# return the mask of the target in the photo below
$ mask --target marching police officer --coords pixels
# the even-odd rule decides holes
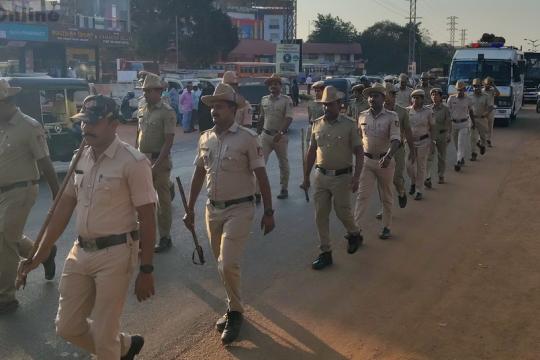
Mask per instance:
[[[161,100],[161,93],[163,89],[163,83],[157,74],[148,73],[145,78],[142,87],[144,93],[145,103],[138,111],[139,130],[138,149],[149,158],[152,164],[152,170],[154,186],[158,195],[158,218],[159,242],[154,249],[156,253],[166,251],[172,246],[171,233],[172,216],[171,211],[171,203],[170,176],[172,165],[170,153],[174,139],[176,123],[176,116],[173,108]]]
[[[246,105],[237,110],[235,120],[238,124],[246,127],[251,128],[253,122],[252,113],[252,109],[251,105],[248,100],[244,100]],[[229,85],[238,93],[239,87],[238,79],[237,75],[235,71],[226,71],[223,76],[222,82]]]
[[[293,107],[291,98],[281,94],[282,79],[279,75],[274,74],[265,81],[269,89],[270,95],[264,96],[261,101],[261,113],[259,123],[259,130],[265,161],[266,163],[272,151],[275,151],[279,163],[281,192],[276,198],[281,199],[288,199],[288,186],[290,169],[288,159],[288,130],[293,118]]]
[[[0,227],[0,315],[15,311],[19,304],[15,297],[15,280],[20,257],[28,257],[33,245],[32,241],[27,237],[23,235],[24,226],[38,194],[40,173],[44,174],[54,198],[59,188],[56,174],[50,159],[44,130],[40,123],[22,112],[16,105],[16,95],[21,91],[21,87],[11,87],[6,80],[0,79],[0,170]],[[48,257],[44,257],[45,278],[51,280],[55,274],[55,266],[54,259],[57,247],[53,247]]]
[[[476,147],[478,147],[481,155],[484,155],[486,151],[487,140],[489,137],[489,118],[494,108],[492,101],[489,95],[482,91],[482,80],[478,78],[473,80],[473,86],[474,92],[470,97],[472,105],[472,116],[474,116],[474,128],[471,133],[471,161],[475,161],[477,157]]]
[[[59,287],[60,296],[56,325],[57,334],[73,344],[95,355],[100,359],[114,359],[131,360],[139,353],[145,341],[140,335],[130,336],[120,332],[120,320],[131,277],[140,258],[140,269],[135,285],[135,293],[139,301],[145,300],[154,294],[152,257],[155,238],[155,191],[153,187],[150,163],[147,158],[133,147],[121,141],[116,134],[118,123],[118,110],[114,100],[101,95],[93,95],[85,98],[81,112],[73,118],[82,121],[82,131],[87,144],[54,214],[38,250],[32,260],[24,266],[22,274],[26,274],[46,258],[51,248],[65,230],[74,211],[76,215],[76,229],[79,235],[66,260]]]
[[[413,90],[408,84],[409,79],[406,74],[403,73],[399,75],[399,83],[396,87],[397,92],[396,93],[396,102],[400,107],[406,108],[410,106],[411,100],[411,94]]]
[[[315,95],[315,99],[308,102],[307,106],[308,116],[308,120],[309,124],[308,129],[306,136],[307,142],[311,137],[311,133],[313,122],[317,119],[324,115],[324,107],[322,103],[317,101],[321,99],[325,85],[323,81],[317,81],[311,86],[314,91]]]
[[[474,117],[472,113],[472,104],[470,99],[465,92],[466,90],[466,84],[462,81],[457,81],[456,86],[457,93],[449,96],[447,103],[452,121],[452,134],[453,140],[457,153],[456,158],[456,162],[454,166],[455,171],[459,172],[464,164],[465,162],[464,158],[466,154],[468,143],[470,140],[470,136],[471,120],[474,127]]]
[[[359,183],[359,188],[356,201],[355,220],[360,229],[366,211],[369,205],[369,199],[377,183],[383,205],[383,215],[382,220],[383,228],[379,236],[382,239],[389,239],[391,235],[390,227],[391,227],[393,201],[392,190],[392,183],[394,174],[395,164],[393,157],[400,145],[400,130],[398,114],[384,108],[384,102],[386,91],[384,85],[376,84],[364,90],[363,95],[367,98],[371,108],[361,113],[358,122],[358,126],[364,153],[364,161]]]
[[[203,102],[212,108],[215,127],[201,134],[195,163],[196,167],[192,180],[187,212],[184,221],[188,228],[193,229],[195,203],[206,178],[208,201],[206,205],[206,224],[211,247],[218,264],[218,269],[225,287],[228,299],[228,309],[226,314],[216,322],[216,327],[222,334],[222,342],[227,345],[236,339],[241,328],[243,308],[240,291],[241,283],[241,260],[245,246],[249,236],[254,215],[255,176],[257,178],[262,194],[265,211],[260,225],[267,235],[274,227],[271,191],[267,177],[262,149],[258,141],[257,134],[251,130],[238,125],[235,121],[235,110],[245,105],[244,99],[236,94],[232,88],[225,84],[219,84],[216,88],[214,94],[202,98]]]
[[[325,108],[325,114],[314,122],[312,135],[309,148],[306,157],[306,166],[302,188],[307,190],[310,186],[310,173],[315,164],[316,170],[314,189],[315,214],[319,237],[321,253],[312,265],[313,269],[320,270],[333,263],[330,242],[329,217],[333,202],[336,214],[347,230],[346,238],[348,242],[347,252],[352,255],[362,243],[362,239],[351,210],[351,192],[355,193],[358,188],[360,172],[362,168],[363,157],[361,144],[355,121],[340,114],[341,104],[344,94],[332,86],[327,86],[322,97],[319,101]],[[354,176],[352,159],[355,155]]]
[[[430,74],[427,72],[422,72],[420,79],[422,81],[416,87],[416,89],[420,89],[424,91],[425,95],[426,95],[424,99],[424,106],[428,106],[432,104],[431,96],[430,95],[433,88],[433,86],[431,86],[429,82],[431,78]]]
[[[356,121],[358,121],[358,116],[359,118],[360,113],[368,109],[369,109],[369,105],[367,101],[362,94],[362,93],[365,88],[365,86],[361,84],[356,84],[358,85],[353,86],[352,90],[354,94],[354,99],[349,105],[347,109],[347,115]]]
[[[446,159],[447,153],[447,146],[451,139],[451,135],[450,135],[452,123],[449,109],[442,101],[442,90],[439,88],[432,88],[431,93],[432,104],[430,107],[433,113],[433,117],[435,122],[435,147],[437,151],[437,164],[438,184],[445,184]],[[432,187],[431,174],[434,169],[434,163],[435,153],[433,150],[428,157],[428,164],[427,168],[428,176],[425,183],[426,187],[430,188]]]
[[[490,105],[494,107],[495,105],[495,98],[500,96],[500,92],[494,84],[494,79],[491,77],[487,77],[484,81],[484,87],[483,91],[489,96],[490,100]],[[494,122],[495,113],[494,108],[488,116],[488,134],[487,141],[488,147],[492,147],[492,142]]]

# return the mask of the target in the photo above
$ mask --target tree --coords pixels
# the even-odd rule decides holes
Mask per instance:
[[[334,17],[330,14],[325,15],[321,14],[317,14],[317,18],[314,22],[315,24],[315,28],[312,33],[308,36],[308,42],[323,43],[351,43],[357,41],[358,32],[352,23],[343,21],[340,17]]]

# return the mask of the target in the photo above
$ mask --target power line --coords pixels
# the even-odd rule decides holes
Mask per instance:
[[[458,17],[456,16],[450,16],[446,18],[450,21],[446,24],[450,27],[448,29],[450,32],[450,42],[449,42],[454,48],[456,42],[455,37],[457,22]]]
[[[374,2],[380,6],[385,8],[387,10],[394,13],[395,14],[401,16],[405,15],[405,13],[401,13],[386,4],[381,2],[381,0],[374,0]]]
[[[461,36],[461,47],[465,47],[466,41],[466,37],[467,31],[466,29],[462,29],[460,30]]]

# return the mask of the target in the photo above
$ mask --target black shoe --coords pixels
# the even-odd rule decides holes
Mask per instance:
[[[416,191],[416,188],[414,184],[410,186],[410,190],[409,193],[410,195],[414,195]]]
[[[138,335],[134,335],[132,336],[131,337],[131,345],[126,355],[122,356],[120,360],[131,360],[135,359],[135,356],[139,354],[141,350],[144,345],[144,339],[142,336]]]
[[[392,235],[390,229],[386,227],[384,227],[381,232],[379,236],[380,239],[385,240],[390,239]]]
[[[489,140],[487,140],[488,147],[492,148],[493,147],[491,141]]]
[[[439,176],[439,180],[438,183],[441,184],[445,184],[445,180],[444,176]]]
[[[423,197],[422,193],[418,192],[417,191],[415,198],[413,199],[418,201],[423,199]]]
[[[363,237],[358,233],[356,234],[349,234],[345,235],[345,237],[348,241],[347,253],[352,254],[356,252],[359,246],[361,246],[363,242]]]
[[[480,154],[483,155],[486,153],[486,147],[484,146],[480,146]]]
[[[456,172],[459,172],[461,170],[461,166],[459,162],[458,164],[455,165],[454,168]]]
[[[460,163],[461,166],[464,166],[465,165],[465,161],[464,158],[462,158],[459,163]]]
[[[224,331],[227,321],[227,316],[228,312],[221,317],[217,320],[215,325],[218,332],[221,333]]]
[[[407,204],[407,198],[406,194],[401,195],[403,196],[398,196],[398,200],[400,208],[405,208]]]
[[[316,260],[312,263],[312,268],[315,270],[321,270],[328,266],[333,265],[332,254],[329,250],[328,252],[324,252],[320,254]]]
[[[14,300],[13,300],[6,302],[0,303],[0,315],[4,315],[12,313],[16,311],[18,307],[19,303],[15,298]]]
[[[155,253],[159,253],[164,252],[168,250],[172,247],[172,241],[170,237],[163,237],[159,240],[159,244],[155,246],[154,251]]]
[[[260,194],[255,194],[255,202],[256,204],[260,204],[261,202],[262,195]]]
[[[425,187],[429,189],[432,189],[432,185],[431,178],[429,178],[425,180],[424,183]]]
[[[227,315],[227,321],[223,332],[221,338],[223,344],[226,345],[232,343],[238,337],[240,330],[243,318],[242,313],[235,311],[229,311]]]
[[[277,197],[279,199],[287,199],[288,197],[288,190],[282,189],[280,193]]]
[[[478,154],[473,152],[471,155],[471,159],[469,160],[473,161],[476,161],[477,159]]]
[[[376,214],[375,218],[378,220],[382,220],[383,214],[384,213],[380,212]]]
[[[54,279],[55,275],[56,268],[55,261],[55,257],[57,252],[57,248],[55,244],[53,246],[48,257],[42,264],[44,268],[45,278],[46,280],[50,280]]]

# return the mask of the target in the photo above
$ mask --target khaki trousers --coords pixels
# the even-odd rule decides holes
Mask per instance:
[[[74,244],[65,262],[59,288],[60,297],[56,323],[56,331],[58,335],[75,345],[97,356],[97,360],[117,360],[128,351],[131,343],[130,337],[120,333],[120,319],[132,275],[138,261],[139,242],[130,239],[128,243],[109,247],[101,250],[87,251]]]
[[[434,170],[435,164],[435,151],[437,154],[437,173],[439,177],[444,177],[446,168],[447,144],[448,146],[447,137],[447,132],[439,133],[436,138],[435,141],[434,151],[430,152],[428,157],[427,164],[427,178],[431,178],[431,175]]]
[[[471,153],[478,153],[477,144],[478,143],[483,146],[486,146],[489,135],[489,129],[488,118],[483,117],[481,118],[475,118],[475,122],[476,124],[475,129],[471,129],[470,137]]]
[[[401,195],[405,194],[405,180],[404,173],[406,165],[406,154],[404,145],[402,144],[398,150],[394,153],[395,165],[395,170],[393,180],[394,185],[398,194]]]
[[[359,230],[354,221],[351,206],[351,183],[352,177],[349,173],[338,176],[329,176],[322,174],[317,169],[315,173],[314,185],[315,219],[317,225],[321,251],[326,252],[331,250],[330,230],[329,221],[330,213],[333,205],[336,215],[346,229],[349,234],[358,233]]]
[[[227,294],[229,310],[233,311],[244,312],[241,299],[241,263],[245,245],[249,237],[254,216],[254,203],[242,203],[223,209],[217,209],[207,203],[206,210],[206,219],[207,231],[213,253],[217,263],[219,272]]]
[[[356,200],[355,209],[355,222],[360,229],[363,228],[362,223],[369,204],[369,200],[373,192],[376,182],[383,206],[383,215],[382,222],[384,227],[391,228],[392,218],[392,212],[393,200],[392,185],[395,168],[395,163],[393,159],[387,168],[380,168],[378,159],[370,159],[364,156],[364,163],[359,183],[359,188]]]
[[[169,158],[153,170],[153,184],[158,196],[157,220],[158,224],[159,238],[166,237],[170,237],[172,220],[172,209],[170,187],[170,177],[172,165],[172,160]]]
[[[261,143],[266,164],[272,151],[275,151],[278,160],[280,172],[280,183],[282,189],[287,190],[288,188],[289,177],[290,171],[288,159],[288,135],[286,134],[282,136],[279,142],[275,143],[274,140],[274,136],[271,136],[263,132],[261,135]]]
[[[27,256],[31,246],[28,242],[27,238],[22,240],[24,227],[31,209],[35,202],[39,189],[38,184],[33,186],[22,188],[16,188],[0,194],[0,303],[8,302],[15,299],[15,282],[20,256]]]
[[[487,140],[491,141],[493,136],[494,125],[495,115],[495,111],[493,110],[488,117],[488,131]]]
[[[411,180],[411,184],[414,184],[417,192],[422,193],[424,192],[424,182],[426,178],[427,168],[427,162],[428,156],[430,152],[430,141],[420,146],[415,146],[416,156],[414,162],[407,160],[407,169],[408,175]]]
[[[457,154],[457,158],[456,163],[462,159],[464,159],[466,156],[468,144],[468,140],[470,135],[470,128],[468,124],[463,125],[461,124],[453,124],[452,132],[452,136],[453,140],[456,150]]]

